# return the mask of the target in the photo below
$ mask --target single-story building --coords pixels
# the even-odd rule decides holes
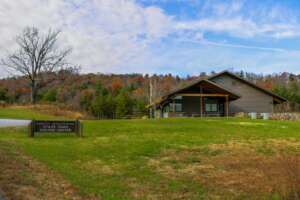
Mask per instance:
[[[287,100],[242,78],[228,71],[225,71],[214,75],[206,79],[200,79],[184,87],[178,89],[160,98],[151,104],[149,105],[151,116],[157,118],[180,117],[191,117],[214,116],[231,116],[239,112],[248,113],[254,112],[257,113],[272,113],[274,109],[274,105],[282,103]]]

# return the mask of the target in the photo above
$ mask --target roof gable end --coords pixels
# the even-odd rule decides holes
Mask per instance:
[[[283,102],[287,101],[286,99],[274,93],[259,86],[249,81],[242,78],[235,74],[228,71],[225,71],[218,73],[209,77],[208,80],[213,81],[214,78],[220,77],[226,75],[227,75],[244,83],[258,90],[259,90],[264,93],[271,96],[280,101]]]

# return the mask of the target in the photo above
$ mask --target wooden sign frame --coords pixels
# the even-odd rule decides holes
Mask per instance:
[[[54,120],[56,121],[46,120],[32,120],[28,127],[29,137],[34,137],[35,135],[35,133],[75,133],[78,137],[82,137],[83,135],[83,127],[82,123],[78,120],[72,121],[62,121]]]

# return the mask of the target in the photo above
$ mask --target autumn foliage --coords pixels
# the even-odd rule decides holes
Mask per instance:
[[[196,79],[206,77],[211,74],[201,73],[197,76],[193,76],[181,77],[170,74],[162,75],[125,74],[121,75],[115,74],[81,74],[76,70],[70,68],[56,72],[44,74],[42,79],[38,82],[39,90],[37,97],[39,102],[64,104],[75,110],[87,112],[97,118],[123,118],[140,117],[148,114],[146,106],[150,101],[150,95],[149,86],[151,81],[153,91],[152,100],[161,96]],[[271,90],[289,100],[289,105],[285,107],[290,111],[296,111],[300,109],[299,105],[300,101],[300,89],[299,76],[294,74],[284,73],[268,75],[259,75],[251,73],[237,72],[239,76],[253,82],[266,89]],[[12,77],[0,80],[0,102],[23,104],[30,102],[30,87],[24,77]]]

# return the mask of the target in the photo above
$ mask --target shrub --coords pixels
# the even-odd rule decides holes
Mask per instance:
[[[55,89],[51,89],[49,90],[44,94],[43,99],[44,101],[51,102],[55,102],[57,98],[57,90]]]
[[[7,88],[0,87],[0,101],[5,102],[9,101],[8,100],[8,92]]]

